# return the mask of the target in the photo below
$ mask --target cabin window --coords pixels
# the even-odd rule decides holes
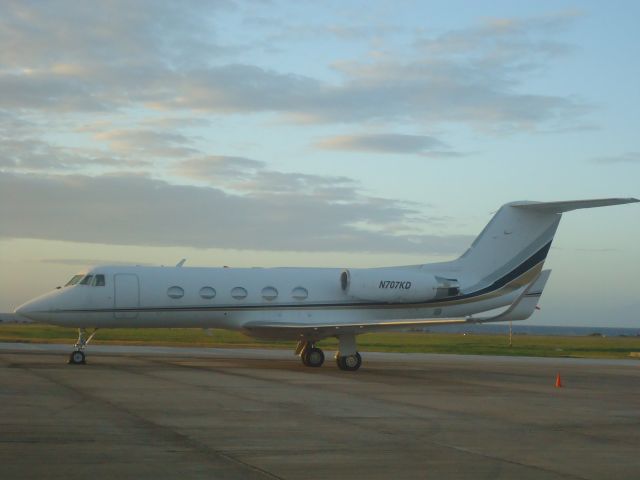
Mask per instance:
[[[95,277],[93,285],[96,286],[105,286],[105,276],[101,274],[97,274],[99,275],[95,275]]]
[[[293,289],[291,294],[294,299],[299,300],[303,300],[307,298],[308,296],[308,290],[305,288],[300,286]]]
[[[167,294],[170,298],[177,299],[182,298],[184,295],[184,289],[178,286],[172,286],[167,290]]]
[[[81,275],[75,275],[65,284],[65,288],[67,286],[71,286],[77,284],[83,277],[83,275],[79,274]]]
[[[93,277],[93,275],[86,275],[82,280],[80,283],[82,285],[88,285],[90,284]]]
[[[211,299],[215,297],[216,295],[216,290],[213,288],[209,286],[205,286],[200,289],[199,294],[201,298],[206,299]]]
[[[248,293],[246,289],[242,287],[234,287],[231,292],[231,296],[235,299],[239,300],[243,299],[247,297]]]
[[[271,286],[266,286],[268,287],[263,288],[261,294],[262,292],[262,297],[267,300],[273,300],[278,297],[278,292],[276,288]]]

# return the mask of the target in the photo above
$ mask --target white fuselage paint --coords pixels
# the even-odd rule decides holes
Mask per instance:
[[[508,291],[500,296],[473,302],[451,305],[447,301],[426,305],[375,303],[356,299],[344,292],[340,283],[341,269],[323,268],[241,268],[132,267],[104,266],[94,268],[84,273],[105,275],[106,282],[104,286],[75,285],[61,288],[34,300],[22,307],[33,320],[64,326],[108,328],[121,327],[187,327],[241,329],[248,322],[264,321],[306,324],[330,323],[375,323],[383,320],[463,317],[470,314],[510,305],[519,290]],[[216,290],[214,298],[203,298],[200,293],[205,286]],[[237,288],[246,289],[246,298],[234,298],[231,293]],[[181,298],[171,298],[168,293],[173,288],[172,292],[183,290],[184,294]],[[305,299],[293,293],[302,291],[309,292]],[[407,271],[412,272],[416,267],[407,267]],[[207,289],[204,293],[210,296],[211,290]],[[278,291],[276,298],[272,298],[274,291]]]

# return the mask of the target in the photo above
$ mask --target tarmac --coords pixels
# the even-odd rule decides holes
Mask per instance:
[[[363,367],[357,372],[338,371],[329,351],[323,368],[305,368],[291,351],[197,348],[88,346],[86,366],[66,365],[70,346],[0,343],[0,479],[46,478],[83,479],[145,478],[162,479],[329,479],[519,478],[526,479],[637,479],[640,471],[640,360],[595,360],[447,355],[363,353]],[[562,375],[563,388],[554,388],[557,373]]]

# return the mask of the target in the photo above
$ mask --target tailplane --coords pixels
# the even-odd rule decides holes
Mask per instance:
[[[473,323],[481,323],[524,320],[528,319],[534,312],[552,270],[543,270],[536,279],[528,287],[524,288],[520,295],[516,299],[506,310],[498,315],[487,317],[477,317],[469,316],[466,320]]]

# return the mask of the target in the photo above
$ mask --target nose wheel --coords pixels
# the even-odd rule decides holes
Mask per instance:
[[[70,354],[68,363],[70,364],[77,365],[86,364],[86,357],[84,351],[86,347],[96,334],[98,329],[96,329],[86,338],[86,330],[79,327],[78,332],[78,339],[71,354]]]
[[[69,361],[68,363],[77,365],[80,364],[84,364],[86,363],[84,351],[76,350],[70,354]]]

